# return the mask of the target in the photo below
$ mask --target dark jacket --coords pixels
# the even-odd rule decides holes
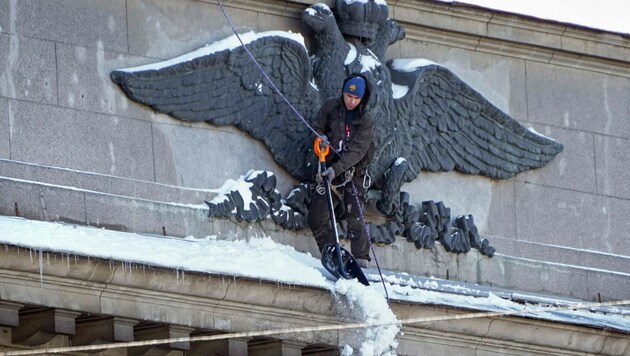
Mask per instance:
[[[355,167],[355,174],[362,175],[369,165],[374,151],[373,136],[374,124],[371,116],[366,108],[371,92],[369,83],[366,79],[367,88],[363,99],[357,108],[354,118],[349,124],[349,138],[345,133],[345,124],[346,110],[342,96],[326,100],[322,106],[313,124],[313,128],[321,135],[327,136],[329,141],[334,149],[341,153],[341,157],[332,151],[326,158],[327,166],[333,168],[336,175],[341,175],[350,168]],[[341,151],[339,145],[342,141]]]

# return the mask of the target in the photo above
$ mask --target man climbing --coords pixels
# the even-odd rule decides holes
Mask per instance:
[[[371,92],[370,84],[363,75],[353,74],[346,79],[343,84],[341,97],[326,99],[312,125],[318,134],[326,138],[326,144],[330,144],[333,149],[340,154],[332,153],[326,157],[326,169],[316,175],[317,187],[313,193],[309,210],[308,223],[320,250],[327,244],[334,243],[335,239],[331,226],[327,198],[322,187],[322,177],[326,176],[331,182],[332,193],[335,215],[338,219],[345,219],[347,223],[347,233],[351,241],[351,253],[362,268],[367,268],[370,260],[369,251],[369,242],[362,221],[357,203],[363,208],[365,191],[369,184],[369,178],[365,177],[374,152],[373,135],[373,120],[366,108]],[[354,197],[353,183],[359,198]]]

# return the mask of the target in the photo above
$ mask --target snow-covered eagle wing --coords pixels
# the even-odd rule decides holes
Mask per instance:
[[[562,144],[529,130],[494,106],[449,70],[436,64],[424,62],[419,65],[408,60],[396,60],[386,63],[390,69],[394,92],[395,111],[402,121],[403,139],[402,156],[408,160],[411,177],[405,177],[408,181],[415,178],[421,169],[432,171],[450,171],[454,169],[467,174],[479,174],[494,178],[506,179],[526,170],[543,167],[564,149]]]
[[[111,72],[111,79],[119,85],[131,99],[151,107],[157,111],[185,121],[205,121],[214,125],[233,125],[264,142],[279,163],[293,175],[302,179],[310,176],[304,157],[311,145],[308,128],[271,87],[258,68],[236,38],[233,36],[174,59],[150,65]],[[247,33],[241,35],[241,39],[279,90],[297,110],[309,121],[319,106],[319,94],[311,83],[312,71],[308,54],[299,35],[275,31],[268,33]]]

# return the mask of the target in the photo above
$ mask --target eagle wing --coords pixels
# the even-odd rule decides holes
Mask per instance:
[[[155,110],[181,120],[198,122],[205,121],[214,125],[233,125],[265,143],[277,161],[293,175],[301,179],[311,178],[312,172],[305,157],[311,146],[309,129],[273,89],[236,37],[232,36],[226,39],[171,60],[140,67],[112,71],[111,77],[131,99],[151,107]],[[272,82],[308,123],[320,105],[318,92],[312,81],[312,72],[309,57],[300,35],[275,31],[257,34],[252,32],[240,35],[243,41]]]
[[[394,92],[394,108],[402,122],[402,156],[407,159],[409,166],[405,178],[408,182],[415,179],[420,170],[437,171],[448,171],[455,170],[469,174],[479,174],[494,178],[505,179],[527,170],[544,166],[563,150],[563,145],[526,128],[493,105],[449,70],[434,63],[405,60],[397,60],[386,63],[390,69]]]

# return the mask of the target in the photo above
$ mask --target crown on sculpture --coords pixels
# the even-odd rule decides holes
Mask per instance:
[[[373,39],[376,37],[378,29],[381,24],[385,23],[388,17],[388,8],[385,0],[337,0],[336,12],[337,22],[340,30],[343,34],[353,36]]]

